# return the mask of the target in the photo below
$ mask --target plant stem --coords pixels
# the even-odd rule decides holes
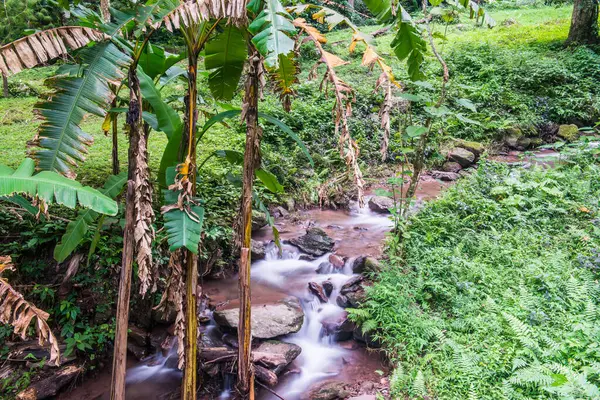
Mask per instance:
[[[185,354],[185,360],[184,375],[182,387],[182,400],[196,400],[197,383],[197,329],[198,325],[197,316],[197,294],[196,290],[198,277],[197,256],[186,249],[187,266],[186,271],[186,290],[185,327],[186,327],[184,348]],[[197,120],[197,75],[198,53],[192,50],[188,58],[188,106],[186,110],[187,130],[187,154],[185,162],[189,162],[188,178],[191,183],[191,196],[194,197],[196,193],[196,165],[195,136]]]
[[[111,388],[111,400],[125,400],[125,386],[129,306],[131,287],[135,241],[134,236],[135,223],[136,167],[139,152],[144,150],[140,146],[143,126],[142,122],[141,99],[141,93],[136,72],[136,65],[131,65],[129,72],[130,100],[127,122],[130,128],[128,161],[129,159],[126,199],[125,224],[123,240],[123,249],[117,308]]]
[[[239,351],[238,358],[238,389],[243,399],[254,399],[253,374],[251,362],[251,303],[250,270],[251,261],[250,256],[252,213],[252,194],[255,169],[260,163],[260,143],[262,135],[262,131],[258,123],[258,103],[261,59],[256,51],[251,51],[248,77],[246,83],[243,110],[246,123],[246,140],[244,160],[241,213],[242,229],[240,241],[241,245],[239,280],[240,306],[238,330]]]

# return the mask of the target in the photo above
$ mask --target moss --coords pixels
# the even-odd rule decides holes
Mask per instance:
[[[481,143],[473,141],[469,141],[460,139],[455,139],[454,142],[455,146],[468,150],[475,154],[477,156],[481,155],[485,150],[485,146]]]
[[[567,141],[568,142],[572,142],[576,140],[579,136],[579,130],[577,126],[573,124],[565,124],[559,126],[558,135],[561,138]]]

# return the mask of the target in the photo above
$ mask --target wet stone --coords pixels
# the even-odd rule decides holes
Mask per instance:
[[[326,381],[318,383],[311,388],[307,394],[302,397],[303,400],[331,400],[346,399],[350,393],[346,389],[346,383],[341,381]]]
[[[295,344],[274,340],[269,340],[261,343],[260,345],[253,349],[254,360],[259,364],[273,371],[274,373],[279,374],[295,359],[299,356],[302,350],[301,347]]]
[[[437,171],[431,171],[431,176],[435,179],[437,179],[443,181],[450,182],[458,180],[460,178],[460,174],[458,173],[451,172]]]
[[[333,291],[334,287],[333,283],[331,281],[327,280],[328,281],[324,281],[322,284],[323,289],[327,297],[329,297]]]
[[[308,285],[309,291],[313,294],[323,303],[327,303],[328,301],[328,296],[326,295],[322,286],[315,282],[309,282]]]
[[[291,298],[291,297],[271,304],[257,305],[253,305],[251,311],[252,318],[251,325],[253,337],[259,339],[269,339],[288,334],[297,332],[301,329],[304,318],[304,313],[297,298]],[[232,331],[237,330],[239,322],[239,308],[215,311],[213,315],[216,323],[223,329]]]
[[[449,151],[448,155],[448,159],[455,162],[459,163],[463,167],[468,167],[475,162],[475,155],[470,151],[460,147],[457,147]]]
[[[360,288],[360,284],[364,279],[360,274],[349,279],[342,287],[340,291],[341,294],[346,294],[350,292],[359,290]]]
[[[326,232],[319,228],[314,227],[307,229],[305,236],[290,239],[289,243],[297,247],[305,253],[312,256],[319,257],[324,255],[332,250],[335,244],[334,240],[327,235]]]
[[[329,262],[326,261],[326,262],[321,263],[316,271],[319,274],[329,274],[333,272],[335,270],[334,269],[333,265]]]
[[[251,242],[251,256],[252,260],[261,260],[265,258],[266,256],[266,246],[265,242],[260,241],[252,239]]]
[[[384,196],[374,196],[369,199],[368,205],[371,210],[378,213],[390,213],[390,209],[394,207],[394,203],[392,199]]]
[[[343,258],[337,255],[333,254],[331,254],[328,259],[331,264],[335,267],[339,269],[344,267],[345,263]]]

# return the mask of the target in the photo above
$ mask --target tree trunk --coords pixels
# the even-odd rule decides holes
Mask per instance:
[[[600,40],[598,26],[598,0],[575,0],[573,10],[571,24],[566,44],[595,44],[600,43]]]
[[[258,105],[261,59],[257,52],[252,51],[245,89],[245,94],[243,108],[243,116],[246,122],[246,139],[242,188],[241,211],[241,220],[242,224],[239,281],[240,309],[238,331],[239,350],[238,381],[238,390],[243,398],[254,399],[253,376],[253,371],[251,363],[251,307],[250,268],[251,264],[250,253],[252,214],[252,204],[253,184],[256,166],[260,164],[260,143],[262,135],[262,131],[258,123]]]
[[[197,294],[196,290],[198,278],[197,256],[186,249],[186,281],[185,336],[184,351],[185,357],[184,375],[182,387],[182,400],[195,400],[198,385],[197,378],[197,346],[198,332],[197,309]],[[191,183],[192,198],[196,193],[196,161],[195,138],[197,119],[197,74],[198,54],[190,54],[188,62],[188,102],[186,110],[187,132],[186,143],[188,149],[187,153],[190,163],[188,176]]]
[[[8,80],[6,75],[2,74],[3,88],[3,96],[4,98],[8,98],[9,97],[9,93]]]
[[[124,231],[122,261],[117,307],[111,390],[111,400],[125,400],[125,384],[129,306],[135,241],[134,237],[135,221],[136,176],[138,155],[142,152],[147,153],[145,137],[143,131],[141,103],[141,94],[135,66],[132,66],[129,71],[130,99],[129,110],[127,114],[127,123],[130,128],[129,136],[128,171],[128,176],[126,197],[125,226]]]
[[[120,172],[119,158],[118,149],[118,114],[115,114],[112,120],[112,174],[117,176]],[[112,108],[116,108],[117,104],[116,96],[111,105]]]
[[[105,22],[110,22],[111,17],[110,10],[110,0],[100,0],[100,10],[102,18]]]

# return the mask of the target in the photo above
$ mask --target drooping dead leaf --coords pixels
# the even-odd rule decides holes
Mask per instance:
[[[101,32],[87,27],[68,26],[46,30],[36,33],[17,40],[6,45],[0,48],[0,73],[6,76],[13,75],[25,69],[41,65],[55,58],[67,55],[69,50],[75,50],[84,46],[93,41],[103,40],[106,36]]]
[[[333,110],[333,117],[335,125],[335,132],[339,137],[339,149],[341,158],[344,159],[352,174],[357,188],[357,196],[360,207],[364,206],[364,182],[360,168],[358,164],[359,149],[357,143],[352,139],[347,118],[351,115],[352,109],[351,105],[355,98],[353,90],[349,85],[338,77],[335,71],[335,67],[346,64],[342,59],[324,50],[319,40],[310,33],[309,25],[302,19],[298,19],[294,21],[294,25],[299,28],[312,40],[321,57],[320,61],[326,66],[326,71],[321,84],[321,90],[331,83],[335,96],[335,104]]]
[[[294,25],[300,27],[310,36],[311,36],[312,40],[316,40],[323,44],[327,43],[327,39],[319,30],[312,26],[306,23],[306,20],[302,18],[298,18],[293,21]]]
[[[379,111],[379,115],[381,122],[381,127],[383,130],[380,152],[383,161],[386,161],[387,157],[389,142],[391,124],[390,115],[392,107],[392,86],[387,75],[383,72],[382,72],[377,82],[375,90],[380,89],[384,92],[384,100]]]
[[[335,68],[342,65],[346,65],[350,63],[333,54],[323,50],[322,54],[322,58],[324,62],[331,66],[333,68]]]
[[[59,347],[56,339],[47,323],[49,314],[26,301],[21,294],[14,289],[6,280],[1,277],[2,271],[15,269],[10,256],[0,256],[0,323],[13,325],[14,333],[24,339],[27,337],[27,331],[34,318],[37,319],[36,328],[38,339],[40,346],[47,342],[50,346],[50,358],[49,363],[59,365],[60,361]]]
[[[239,25],[245,23],[247,19],[246,8],[246,2],[243,0],[188,0],[165,16],[162,21],[158,22],[155,28],[159,27],[164,23],[165,27],[171,32],[176,29],[212,19],[225,19],[232,23]]]

